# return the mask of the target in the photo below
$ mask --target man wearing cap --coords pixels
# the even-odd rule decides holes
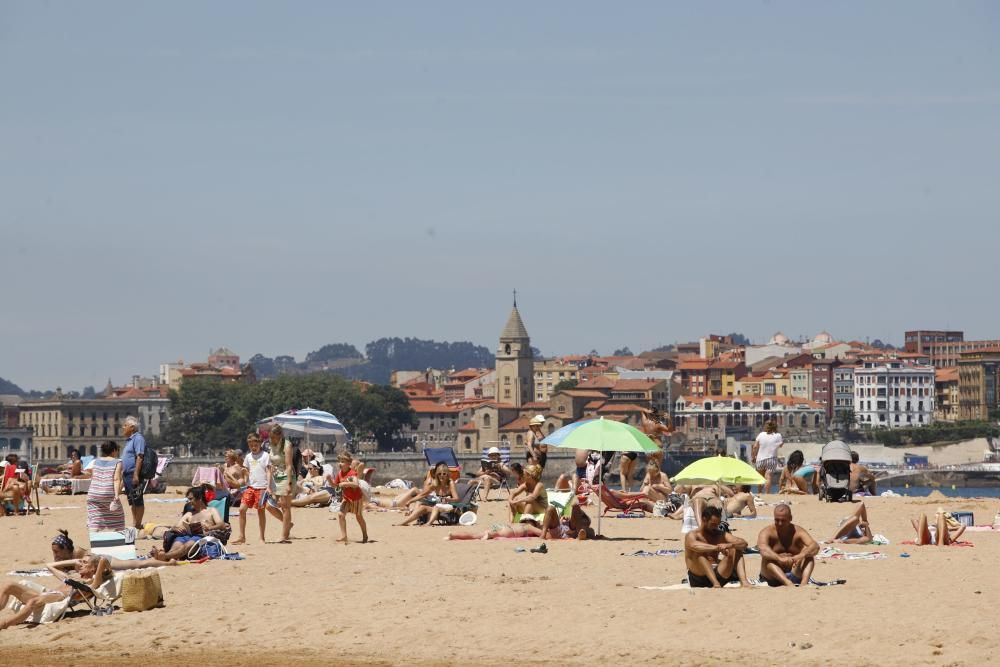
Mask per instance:
[[[494,446],[488,449],[485,457],[481,462],[481,471],[475,475],[475,479],[471,481],[472,485],[478,483],[482,485],[484,501],[489,500],[488,496],[489,492],[492,488],[500,488],[505,478],[512,472],[502,463],[500,449]]]

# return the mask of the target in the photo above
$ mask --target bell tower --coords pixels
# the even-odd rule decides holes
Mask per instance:
[[[510,404],[519,407],[532,401],[534,389],[534,368],[533,355],[530,343],[530,338],[517,308],[515,290],[512,310],[499,338],[499,344],[496,355],[496,399],[498,403]]]

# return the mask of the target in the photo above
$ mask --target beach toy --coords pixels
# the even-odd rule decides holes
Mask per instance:
[[[471,526],[476,524],[477,518],[476,513],[471,511],[467,511],[460,516],[459,520],[459,524],[466,527]]]

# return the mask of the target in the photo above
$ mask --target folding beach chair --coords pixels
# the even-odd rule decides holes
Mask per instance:
[[[461,468],[453,448],[449,447],[440,447],[436,448],[424,448],[425,458],[430,468],[434,467],[439,463],[445,463],[449,468],[452,480],[458,480],[461,474]]]
[[[647,499],[646,494],[638,493],[622,493],[617,496],[611,494],[607,485],[602,484],[600,487],[600,497],[603,504],[603,510],[602,515],[612,511],[629,514],[635,513],[645,515],[645,510],[642,505],[642,501]]]
[[[509,466],[511,456],[509,447],[498,447],[500,455],[499,461],[501,466]],[[511,494],[511,490],[508,479],[508,475],[502,473],[502,471],[498,471],[500,478],[498,489],[505,489],[509,498]],[[487,452],[484,451],[481,458],[481,462],[485,464],[490,462]],[[476,500],[483,500],[478,489],[476,495]],[[474,474],[478,476],[482,473],[478,472]]]
[[[39,608],[27,619],[26,623],[37,625],[57,622],[78,605],[84,604],[94,616],[110,614],[114,604],[120,598],[123,573],[118,572],[95,590],[85,583],[69,578],[64,581],[74,592],[64,600],[49,603]],[[45,587],[33,581],[22,580],[18,584],[40,593],[48,591]],[[23,607],[22,603],[15,599],[12,605],[13,611],[17,612]]]
[[[438,518],[436,523],[442,525],[457,525],[461,515],[468,511],[476,511],[478,507],[475,501],[480,485],[479,483],[475,483],[471,480],[462,480],[456,483],[456,489],[459,495],[459,501],[448,501],[446,502],[454,508],[450,511],[441,513]]]

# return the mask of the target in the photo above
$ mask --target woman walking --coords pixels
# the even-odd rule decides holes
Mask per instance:
[[[270,461],[273,471],[272,479],[273,487],[273,493],[277,500],[279,508],[282,514],[282,538],[279,543],[286,544],[291,543],[290,534],[292,526],[291,503],[296,485],[296,475],[295,446],[285,438],[282,427],[278,424],[274,424],[269,430],[270,456]]]
[[[106,531],[119,531],[125,529],[125,520],[123,508],[119,498],[123,491],[123,473],[122,464],[118,457],[119,447],[115,442],[110,440],[101,444],[99,457],[94,461],[90,488],[88,492],[87,503],[88,529],[95,532]]]

